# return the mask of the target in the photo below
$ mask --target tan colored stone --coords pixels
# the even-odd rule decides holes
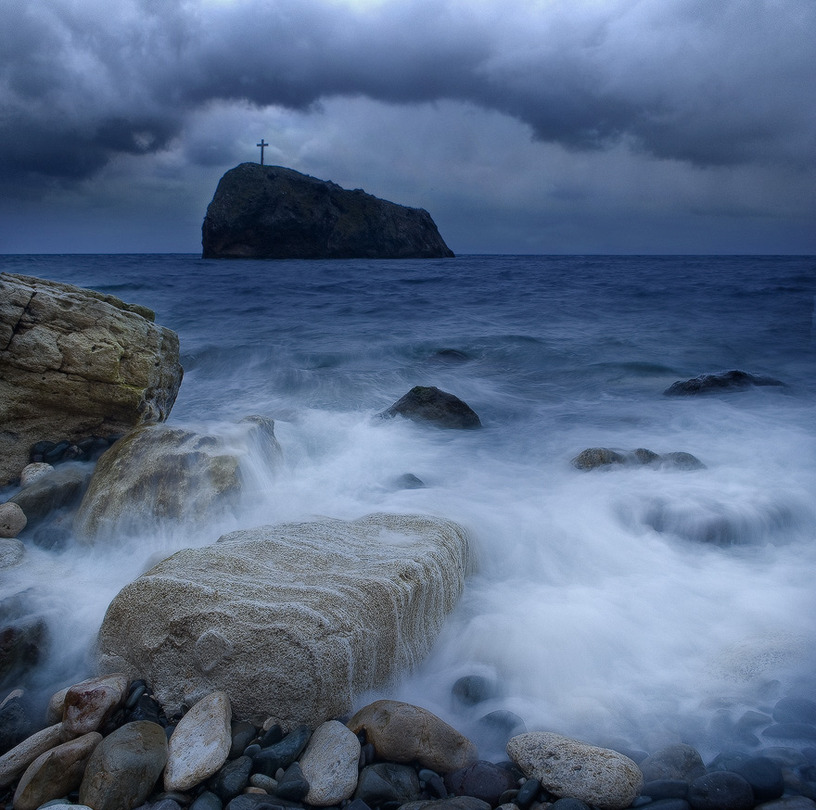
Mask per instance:
[[[288,729],[304,722],[311,727],[349,711],[357,694],[384,684],[422,660],[461,594],[471,562],[467,533],[453,522],[427,516],[379,514],[352,521],[330,520],[262,527],[228,534],[210,547],[180,551],[128,585],[114,598],[102,623],[97,646],[101,671],[120,671],[146,679],[169,714],[217,688],[229,693],[235,715],[243,719],[271,717]]]
[[[221,768],[228,756],[231,745],[231,710],[229,698],[225,692],[217,691],[197,702],[181,719],[170,738],[167,762],[164,775],[164,786],[166,791],[184,791],[202,782]]]
[[[77,736],[99,730],[104,723],[122,704],[127,695],[129,681],[126,675],[116,673],[86,680],[69,688],[66,692],[63,705],[63,723],[66,733]]]
[[[406,703],[388,700],[379,700],[360,709],[349,721],[347,725],[355,734],[365,730],[367,742],[373,745],[378,757],[385,760],[400,763],[416,762],[439,773],[445,773],[464,768],[478,760],[478,751],[472,742],[438,717],[425,709]]]
[[[61,722],[63,716],[65,703],[65,698],[68,690],[72,687],[68,686],[54,693],[49,700],[46,710],[46,722],[53,723]]]
[[[515,762],[526,776],[538,779],[544,788],[559,797],[575,798],[604,810],[621,810],[628,807],[639,793],[643,783],[641,771],[637,764],[627,757],[613,750],[599,747],[549,732],[530,732],[511,738],[507,745],[508,756]]]
[[[15,781],[37,757],[59,744],[62,740],[62,723],[60,722],[41,730],[21,742],[0,757],[0,788],[6,787]]]
[[[14,810],[35,810],[46,802],[66,795],[80,786],[87,762],[93,751],[102,739],[102,735],[96,732],[92,732],[59,745],[43,753],[29,765],[18,783],[13,800]]]
[[[126,304],[115,297],[61,283],[0,272],[0,424],[0,486],[19,476],[28,459],[30,446],[40,440],[78,440],[87,436],[119,434],[139,424],[165,420],[170,413],[181,379],[177,334],[153,323],[153,313],[147,308]]]

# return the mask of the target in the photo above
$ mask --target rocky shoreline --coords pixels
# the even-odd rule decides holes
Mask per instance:
[[[755,727],[770,721],[762,733],[770,743],[797,740],[800,747],[767,746],[723,751],[706,765],[696,749],[680,742],[652,753],[611,750],[541,730],[516,734],[506,741],[507,759],[496,763],[480,759],[476,745],[431,712],[408,703],[378,699],[353,714],[311,726],[282,727],[271,718],[260,724],[233,718],[229,696],[217,690],[169,718],[146,682],[114,674],[84,681],[53,695],[47,711],[50,725],[30,735],[0,756],[0,800],[5,810],[37,810],[44,807],[101,810],[305,810],[318,807],[357,810],[619,810],[630,807],[657,810],[801,810],[816,807],[816,701],[786,697],[776,703],[771,718],[752,713]],[[453,694],[471,701],[483,686],[476,676],[458,681]],[[0,707],[0,719],[8,723],[13,693]]]

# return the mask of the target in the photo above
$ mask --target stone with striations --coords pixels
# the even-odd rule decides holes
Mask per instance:
[[[164,776],[164,787],[166,791],[185,791],[210,777],[225,763],[231,747],[231,708],[229,699],[226,693],[217,690],[197,702],[181,719],[170,737],[167,764]]]
[[[574,798],[596,806],[602,810],[620,810],[629,806],[639,792],[643,781],[640,769],[631,759],[615,751],[591,745],[550,732],[529,732],[512,738],[507,745],[507,754],[520,768],[526,776],[538,779],[544,788],[560,797]]]
[[[0,486],[17,478],[29,460],[29,448],[40,440],[77,441],[92,435],[117,435],[139,424],[162,421],[170,414],[181,380],[178,337],[174,332],[154,324],[154,314],[145,307],[127,304],[112,296],[66,284],[0,272],[0,425]]]
[[[448,614],[458,600],[471,565],[468,535],[454,522],[428,516],[378,514],[347,522],[333,519],[263,527],[230,533],[209,547],[179,551],[124,588],[111,603],[102,624],[97,645],[101,671],[122,671],[147,679],[168,714],[218,688],[227,691],[237,718],[270,717],[288,729],[304,722],[311,727],[349,711],[357,694],[388,683],[395,675],[418,664],[430,648]]]
[[[438,717],[424,708],[401,702],[389,700],[378,700],[360,709],[348,722],[348,727],[356,734],[364,730],[368,744],[373,744],[377,756],[382,759],[400,763],[418,762],[422,766],[443,774],[467,767],[478,760],[478,751],[472,742]]]
[[[91,755],[79,791],[79,801],[97,810],[129,810],[143,803],[151,793],[167,761],[168,749],[166,734],[161,726],[148,721],[137,721],[123,725],[104,738]]]
[[[300,760],[300,766],[304,777],[309,784],[309,791],[305,799],[307,804],[324,807],[339,804],[353,794],[357,784],[359,759],[361,747],[358,738],[348,727],[337,721],[331,720],[320,725],[313,734]]]
[[[127,695],[129,681],[127,677],[120,673],[111,674],[86,680],[67,688],[63,702],[63,724],[67,734],[76,736],[99,730],[105,722],[123,703]]]
[[[403,206],[377,198],[358,189],[349,191],[331,182],[321,180],[284,167],[245,163],[228,171],[221,179],[206,214],[202,229],[203,258],[327,259],[332,258],[437,258],[453,256],[427,211]]]
[[[89,757],[102,739],[102,735],[95,731],[56,746],[42,754],[30,764],[23,774],[17,786],[13,800],[14,810],[35,810],[48,801],[62,797],[80,787]]]

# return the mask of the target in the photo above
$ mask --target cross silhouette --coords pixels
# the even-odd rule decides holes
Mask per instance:
[[[261,154],[260,165],[264,165],[264,148],[270,144],[265,143],[263,137],[260,143],[256,144],[261,150]]]

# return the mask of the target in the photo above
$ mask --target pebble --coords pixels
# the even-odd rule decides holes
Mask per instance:
[[[301,802],[306,796],[309,790],[309,782],[305,779],[299,763],[295,762],[290,765],[282,776],[278,781],[278,785],[275,791],[276,797],[293,802]],[[252,790],[259,790],[257,787]]]
[[[135,807],[144,802],[152,791],[167,761],[168,747],[163,728],[153,723],[142,720],[123,725],[104,738],[94,750],[88,762],[85,775],[79,789],[79,801],[92,807],[96,810],[118,810]]]
[[[242,755],[247,747],[257,736],[257,728],[252,724],[245,721],[233,721],[231,725],[231,732],[232,736],[230,753],[228,759],[236,759]]]
[[[641,771],[634,762],[619,753],[548,732],[529,732],[512,738],[507,745],[507,753],[527,776],[538,779],[544,788],[560,797],[576,798],[605,810],[620,810],[627,807],[640,792],[643,781]]]
[[[776,762],[766,757],[751,757],[730,769],[744,778],[752,788],[754,800],[757,804],[781,797],[784,791],[784,785],[782,769]]]
[[[473,706],[495,697],[498,692],[498,687],[494,681],[484,676],[474,675],[467,675],[459,678],[453,685],[451,692],[454,699],[464,706]]]
[[[311,731],[308,726],[302,725],[295,729],[278,742],[268,747],[263,748],[253,755],[253,770],[269,776],[275,776],[279,768],[286,768],[296,760],[306,746],[311,735]]]
[[[391,762],[385,762],[365,767],[360,773],[358,782],[354,797],[363,801],[371,807],[375,807],[390,802],[394,802],[400,805],[419,800],[421,793],[421,788],[418,776],[414,768],[407,765],[396,764]]]
[[[300,760],[300,768],[309,787],[305,799],[308,804],[320,807],[326,807],[338,804],[351,797],[357,786],[358,770],[361,748],[358,738],[348,727],[337,721],[329,721],[320,725],[313,734]]]
[[[77,736],[99,730],[105,722],[118,708],[122,706],[127,695],[128,679],[124,674],[118,673],[85,680],[70,687],[66,691],[63,703],[63,722],[66,734]]]
[[[678,779],[660,779],[644,783],[641,791],[642,795],[648,796],[655,800],[668,799],[685,799],[688,794],[688,788],[689,784],[686,780]]]
[[[478,761],[465,768],[449,773],[445,776],[444,783],[450,793],[459,796],[465,795],[474,797],[484,800],[493,806],[497,805],[502,794],[515,788],[516,784],[512,774],[508,771],[490,762],[484,761]]]
[[[221,800],[217,795],[210,791],[204,791],[196,798],[190,806],[188,810],[222,810],[223,804]]]
[[[209,787],[223,802],[227,802],[242,792],[248,786],[253,762],[249,756],[242,756],[234,760],[228,760],[209,781]]]
[[[222,767],[227,758],[231,745],[231,708],[228,696],[223,691],[216,691],[194,704],[178,723],[169,741],[168,760],[164,776],[164,787],[166,791],[186,790],[206,780]]]
[[[0,538],[7,538],[12,539],[17,537],[23,530],[27,524],[27,519],[21,507],[14,503],[0,503]]]
[[[0,757],[0,788],[10,785],[41,755],[59,744],[62,738],[62,723],[57,723],[39,731],[21,742]]]
[[[79,787],[84,775],[86,764],[94,749],[103,738],[98,732],[92,732],[56,746],[37,757],[24,772],[16,788],[13,800],[14,810],[36,810],[47,801],[65,796]]]
[[[754,803],[753,791],[747,781],[742,777],[735,773],[727,771],[719,771],[704,775],[694,780],[689,787],[688,802],[694,810],[752,810]]]
[[[356,734],[365,731],[367,742],[373,744],[378,758],[399,763],[416,762],[439,773],[447,773],[467,766],[479,759],[476,746],[469,740],[434,714],[422,708],[398,701],[379,700],[364,707],[349,720],[348,727]]]

